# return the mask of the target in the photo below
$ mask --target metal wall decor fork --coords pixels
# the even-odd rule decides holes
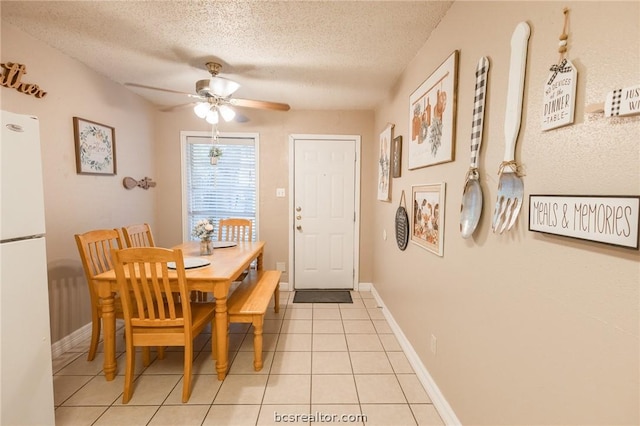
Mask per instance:
[[[512,228],[519,214],[523,201],[524,187],[518,165],[515,160],[515,148],[520,127],[523,98],[528,40],[530,35],[530,26],[525,22],[521,22],[516,26],[511,41],[511,54],[504,129],[505,139],[505,156],[499,170],[499,182],[497,198],[492,223],[493,232],[501,233]]]

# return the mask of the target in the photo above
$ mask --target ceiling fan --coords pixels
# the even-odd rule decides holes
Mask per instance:
[[[169,89],[165,89],[134,83],[124,83],[128,86],[186,95],[197,100],[191,103],[195,103],[194,112],[201,118],[212,124],[217,124],[220,115],[226,121],[232,121],[236,115],[235,111],[231,107],[253,108],[262,109],[284,111],[288,111],[290,108],[289,104],[266,101],[235,98],[231,95],[240,88],[240,84],[232,80],[219,76],[222,66],[216,62],[206,62],[207,69],[211,75],[211,78],[199,80],[195,83],[195,94],[182,92]],[[165,110],[175,109],[177,107],[172,107]]]

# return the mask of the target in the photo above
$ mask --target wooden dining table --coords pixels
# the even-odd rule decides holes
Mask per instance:
[[[184,258],[200,257],[209,260],[209,265],[185,270],[188,290],[200,291],[214,294],[215,300],[215,335],[217,340],[216,367],[218,379],[223,381],[228,369],[228,331],[227,298],[232,283],[255,261],[257,269],[263,269],[263,254],[265,242],[261,241],[253,242],[238,242],[235,247],[215,248],[212,255],[200,256],[200,242],[191,241],[172,247],[182,250]],[[95,276],[95,283],[102,310],[104,341],[104,362],[103,369],[107,382],[115,378],[117,367],[115,352],[115,337],[116,331],[114,309],[114,294],[118,289],[115,273],[113,269]],[[176,277],[175,271],[170,276]]]

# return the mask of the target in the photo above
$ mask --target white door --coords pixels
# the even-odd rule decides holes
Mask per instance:
[[[357,137],[308,136],[292,137],[294,163],[293,168],[293,251],[293,285],[295,289],[354,289],[357,276],[356,270],[357,250],[357,184],[359,176],[356,151],[359,146]]]

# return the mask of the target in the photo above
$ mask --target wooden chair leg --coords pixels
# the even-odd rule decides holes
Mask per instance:
[[[142,346],[143,361],[143,365],[146,367],[150,365],[150,349],[148,346],[144,346],[143,348]]]
[[[279,290],[279,282],[275,289],[274,294],[274,301],[275,305],[274,308],[274,312],[277,313],[279,312],[279,301],[280,297]]]
[[[93,361],[95,357],[97,350],[101,329],[101,319],[99,316],[96,308],[93,308],[92,317],[92,331],[90,345],[87,360],[89,361]]]
[[[211,322],[211,338],[212,342],[211,345],[212,353],[211,357],[214,361],[216,359],[217,349],[217,335],[215,325],[215,316],[214,318]]]
[[[263,323],[264,319],[263,315],[256,315],[253,317],[254,335],[254,367],[255,371],[260,371],[263,366],[262,354],[263,338]]]
[[[129,342],[133,339],[128,339],[128,343],[126,345],[126,356],[125,379],[123,397],[123,404],[127,404],[130,400],[132,396],[133,390],[132,386],[135,367],[135,347]]]
[[[184,403],[188,402],[190,396],[191,386],[192,372],[193,350],[193,342],[186,342],[184,349],[184,370],[183,383],[182,402]]]
[[[158,346],[157,349],[157,356],[159,360],[163,360],[165,356],[165,347],[163,346]]]

